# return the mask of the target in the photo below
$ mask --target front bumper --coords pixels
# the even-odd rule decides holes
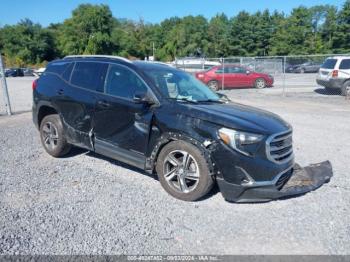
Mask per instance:
[[[265,202],[277,199],[291,197],[301,195],[314,190],[320,187],[324,184],[330,181],[330,179],[333,175],[332,171],[332,167],[329,161],[327,161],[322,163],[308,166],[309,167],[302,168],[298,165],[294,165],[294,167],[279,176],[279,178],[286,178],[279,184],[271,184],[264,186],[256,186],[248,187],[227,182],[223,178],[217,177],[217,182],[221,192],[226,201],[242,203],[247,202]]]

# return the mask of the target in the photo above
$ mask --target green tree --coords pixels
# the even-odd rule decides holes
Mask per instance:
[[[18,65],[29,64],[33,64],[54,59],[57,53],[55,47],[54,38],[50,31],[47,29],[42,28],[39,24],[34,24],[30,19],[26,19],[20,21],[17,25],[9,26],[8,25],[3,28],[0,33],[1,44],[3,52],[7,58],[13,61]]]
[[[285,19],[280,23],[272,40],[272,54],[278,55],[282,55],[295,54],[295,55],[308,54],[314,42],[309,39],[314,36],[312,28],[312,18],[311,13],[309,9],[304,7],[298,7],[293,10],[290,16]]]
[[[333,39],[334,35],[337,30],[337,8],[333,6],[329,6],[329,7],[325,16],[325,19],[321,29],[321,34],[323,42],[324,47],[327,53],[333,52]]]
[[[347,0],[338,15],[338,19],[337,28],[334,34],[333,41],[333,49],[335,52],[342,53],[350,52],[350,0]]]
[[[65,55],[72,54],[111,54],[113,51],[113,46],[111,40],[111,35],[114,23],[114,20],[111,12],[108,6],[104,5],[99,5],[83,4],[74,10],[73,9],[72,17],[64,21],[59,34],[59,40],[61,52]]]
[[[222,13],[223,14],[218,14],[210,20],[208,28],[208,56],[213,57],[224,57],[229,55],[229,46],[228,42],[229,32],[229,20],[226,15]]]

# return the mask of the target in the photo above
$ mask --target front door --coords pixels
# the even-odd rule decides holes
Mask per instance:
[[[153,112],[148,105],[140,103],[135,103],[133,99],[136,93],[147,93],[147,87],[135,72],[124,66],[116,64],[110,64],[105,84],[104,93],[97,95],[93,124],[94,128],[95,144],[95,151],[113,158],[144,169],[145,155]]]

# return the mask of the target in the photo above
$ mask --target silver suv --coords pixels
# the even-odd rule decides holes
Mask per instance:
[[[318,74],[317,79],[317,84],[324,86],[328,90],[340,89],[343,96],[350,96],[350,56],[338,56],[334,57],[327,58],[321,67]]]

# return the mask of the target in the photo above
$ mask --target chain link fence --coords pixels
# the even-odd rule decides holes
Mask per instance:
[[[10,103],[7,86],[6,76],[5,72],[5,68],[2,57],[0,54],[0,115],[5,114],[11,115],[11,108]]]
[[[197,76],[202,81],[210,86],[211,81],[216,81],[218,90],[225,90],[227,89],[234,90],[251,87],[260,87],[263,85],[257,85],[257,79],[263,78],[266,86],[269,86],[268,76],[273,80],[272,87],[283,95],[289,92],[312,92],[324,95],[341,95],[340,88],[326,88],[317,84],[316,80],[319,76],[321,66],[327,58],[337,56],[350,56],[346,54],[338,55],[329,54],[327,55],[284,56],[262,57],[238,57],[216,58],[178,58],[172,63],[175,67],[191,73]],[[209,70],[215,67],[215,72]],[[331,74],[331,72],[326,73]]]
[[[289,93],[303,93],[320,95],[325,96],[338,96],[342,95],[339,88],[326,88],[317,84],[316,79],[320,77],[320,74],[332,74],[332,70],[325,72],[319,69],[327,58],[337,56],[346,56],[345,54],[341,55],[331,55],[287,56],[263,57],[237,57],[215,58],[178,58],[172,64],[173,66],[191,73],[195,75],[206,84],[212,84],[218,90],[241,90],[241,92],[254,92],[254,88],[261,88],[267,86],[272,88],[266,88],[261,92],[272,92],[275,94],[283,96]],[[4,78],[4,67],[0,67],[0,115],[8,114],[11,108],[13,113],[30,111],[32,102],[31,82],[36,78],[32,77],[14,77]],[[264,77],[264,85],[257,83],[257,79]],[[7,81],[8,93],[6,92],[5,85]],[[273,83],[269,83],[268,78],[273,79]],[[217,68],[214,72],[210,72],[213,68]],[[200,75],[205,78],[200,79]],[[7,97],[10,98],[8,102]]]

